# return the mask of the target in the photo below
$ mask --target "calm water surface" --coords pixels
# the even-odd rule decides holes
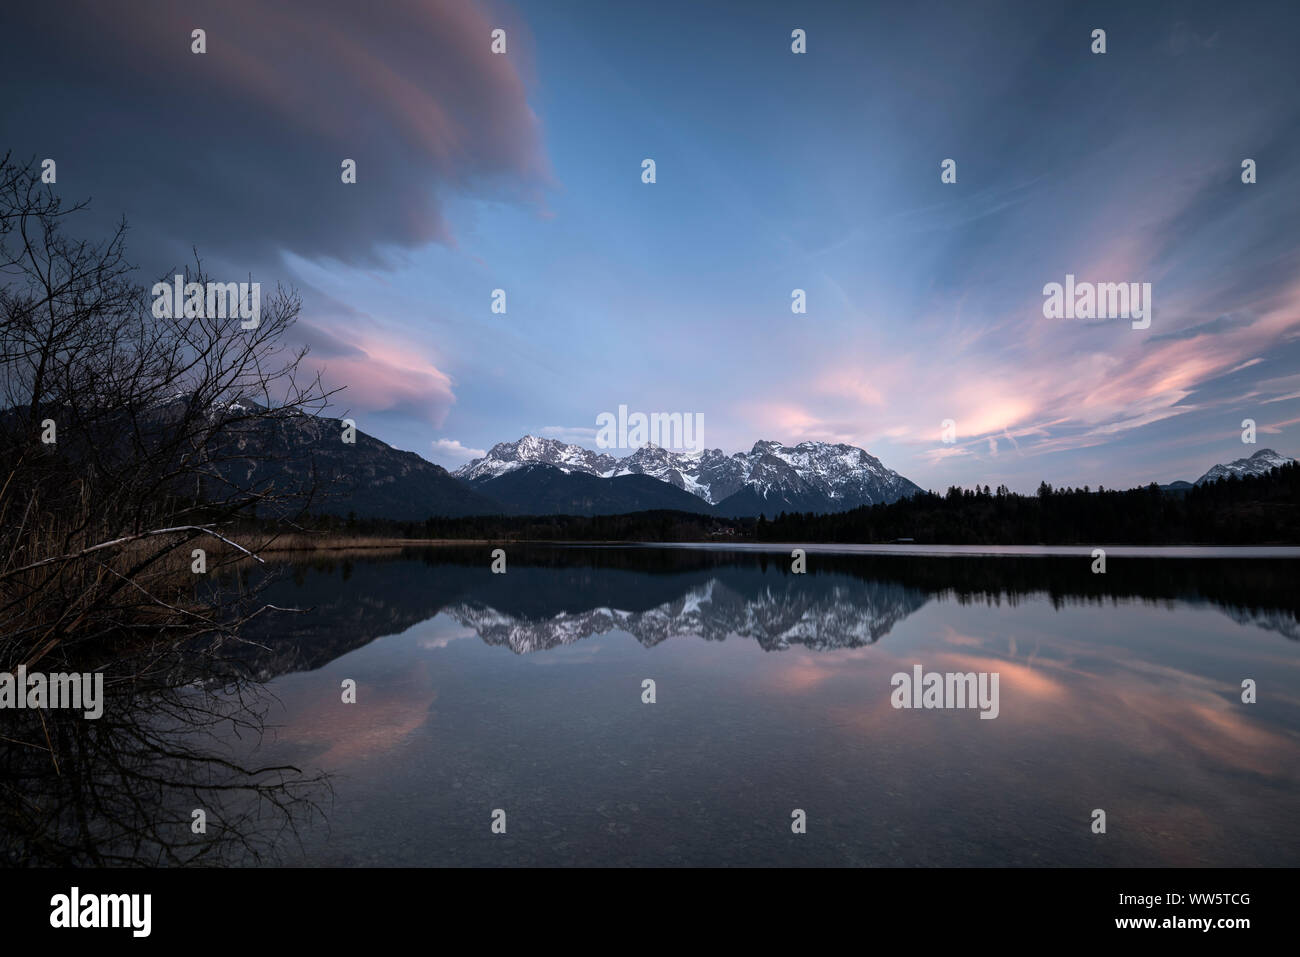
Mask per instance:
[[[335,793],[324,815],[281,849],[285,862],[314,865],[1294,865],[1300,862],[1300,646],[1295,559],[1109,557],[1107,575],[1093,575],[1087,549],[1061,557],[810,553],[808,574],[791,574],[789,554],[739,550],[645,548],[510,548],[507,574],[490,574],[489,548],[477,546],[333,560],[298,566],[277,588],[279,602],[313,609],[268,625],[248,663],[278,699],[256,758],[329,773]],[[891,706],[891,676],[919,665],[929,672],[998,672],[1000,714],[983,721],[976,710],[899,710]],[[1257,682],[1258,703],[1241,703],[1243,679]],[[341,703],[343,680],[357,682],[357,704]],[[1092,810],[1105,809],[1106,834],[1091,833]],[[791,831],[792,810],[807,812],[807,834]],[[506,811],[506,834],[490,831],[494,808]],[[656,682],[656,703],[642,703],[643,679]]]

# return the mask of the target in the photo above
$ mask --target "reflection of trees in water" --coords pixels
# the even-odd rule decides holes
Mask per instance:
[[[317,418],[331,396],[314,372],[300,366],[306,350],[285,341],[302,305],[296,292],[278,288],[259,303],[258,321],[249,329],[222,310],[154,310],[151,289],[127,260],[124,223],[98,241],[74,231],[84,203],[65,204],[35,166],[0,155],[0,672],[105,672],[105,714],[95,721],[65,710],[0,710],[0,858],[16,863],[73,864],[202,862],[257,857],[275,845],[270,836],[312,807],[309,784],[292,769],[249,767],[215,747],[233,732],[258,736],[263,714],[253,702],[209,693],[220,643],[237,641],[246,623],[269,609],[256,599],[261,582],[229,573],[278,534],[292,528],[330,480],[304,464],[327,431]],[[197,806],[208,810],[208,833],[193,834],[188,813]],[[209,278],[197,256],[184,279],[206,288]]]
[[[1154,608],[1203,603],[1240,623],[1264,628],[1294,640],[1300,638],[1300,593],[1293,585],[1300,573],[1300,561],[1292,559],[1182,559],[1111,556],[1108,574],[1092,574],[1092,556],[947,556],[809,553],[807,574],[792,574],[788,553],[629,547],[573,548],[522,544],[511,546],[509,575],[488,574],[488,546],[463,545],[349,554],[347,587],[339,587],[343,559],[319,554],[295,566],[296,586],[272,596],[272,600],[309,607],[308,613],[270,622],[254,622],[251,634],[267,646],[258,659],[275,673],[315,668],[381,635],[397,634],[444,611],[477,630],[486,641],[522,650],[550,647],[618,626],[653,644],[669,633],[704,635],[753,634],[766,648],[779,649],[785,642],[813,647],[834,647],[875,640],[928,601],[997,607],[1047,599],[1057,610],[1141,603]]]
[[[4,864],[46,866],[209,865],[274,861],[284,844],[295,842],[299,827],[324,815],[320,801],[331,793],[325,775],[308,776],[292,766],[254,764],[246,757],[262,738],[270,695],[256,683],[219,676],[219,661],[214,655],[174,652],[145,660],[119,659],[105,675],[103,716],[87,720],[80,709],[5,710],[0,756],[0,859]],[[197,808],[206,814],[206,833],[194,833],[192,813]]]

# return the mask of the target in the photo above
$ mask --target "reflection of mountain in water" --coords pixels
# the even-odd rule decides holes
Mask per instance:
[[[1224,607],[1222,612],[1240,625],[1252,625],[1267,631],[1273,631],[1293,641],[1300,641],[1300,623],[1292,612],[1281,609],[1262,609],[1242,607]]]
[[[920,608],[928,599],[921,591],[892,583],[872,582],[816,583],[810,588],[791,575],[754,593],[742,594],[717,578],[691,588],[680,597],[641,611],[602,607],[579,612],[563,612],[550,617],[515,616],[480,603],[464,602],[447,607],[444,612],[461,624],[471,628],[488,644],[507,646],[516,653],[545,650],[616,629],[628,633],[648,648],[675,636],[696,636],[719,641],[733,635],[756,640],[764,650],[773,651],[799,645],[816,650],[857,647],[875,642],[903,618]]]
[[[292,567],[269,601],[309,611],[262,617],[245,636],[250,642],[224,650],[244,672],[259,680],[319,667],[379,637],[398,634],[443,612],[477,632],[484,641],[521,653],[548,649],[614,630],[626,631],[648,648],[676,635],[721,640],[732,635],[754,640],[770,652],[794,646],[817,650],[872,644],[930,600],[1014,605],[1022,600],[1046,597],[1059,607],[1120,601],[1207,603],[1239,622],[1300,640],[1300,596],[1293,587],[1300,564],[1292,561],[1129,559],[1106,575],[1090,574],[1090,559],[1034,557],[815,556],[807,574],[791,574],[788,558],[760,554],[626,548],[568,548],[511,546],[507,575],[491,574],[488,546],[414,549],[383,556],[326,559]]]

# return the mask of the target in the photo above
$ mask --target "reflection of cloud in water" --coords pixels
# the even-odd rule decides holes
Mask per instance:
[[[880,675],[921,663],[928,672],[999,672],[1001,713],[996,721],[999,731],[1013,728],[1019,738],[1035,738],[1080,755],[1102,743],[1120,744],[1154,762],[1172,755],[1196,755],[1207,773],[1212,767],[1229,767],[1270,778],[1299,780],[1294,763],[1279,763],[1279,755],[1295,753],[1295,743],[1291,736],[1258,726],[1250,706],[1240,702],[1240,687],[1136,656],[1122,649],[1110,648],[1103,659],[1093,645],[1056,633],[1035,637],[1036,654],[1025,664],[1009,660],[999,649],[1002,639],[983,639],[945,627],[944,642],[962,651],[928,650],[909,655],[878,648],[873,653],[883,658]],[[944,734],[945,724],[909,725],[916,734]],[[875,729],[877,707],[866,709],[873,719],[862,723]],[[982,646],[988,653],[978,656],[965,650]],[[1051,657],[1036,653],[1047,643]],[[881,697],[890,689],[882,684]]]
[[[429,719],[431,706],[438,696],[426,661],[405,661],[394,671],[380,675],[354,676],[358,684],[356,704],[343,704],[341,683],[328,684],[324,690],[318,684],[303,684],[282,694],[291,717],[287,723],[279,726],[277,739],[291,746],[305,748],[310,754],[310,760],[322,767],[332,770],[374,757],[379,758],[401,745]]]
[[[1172,830],[1211,836],[1225,829],[1217,814],[1230,814],[1239,802],[1245,808],[1258,788],[1300,788],[1294,734],[1260,723],[1252,705],[1241,704],[1240,687],[1111,648],[1103,655],[1088,642],[1059,633],[1022,633],[1018,645],[1034,647],[1033,655],[1010,661],[1005,634],[985,638],[940,626],[941,646],[913,647],[894,645],[782,656],[762,677],[767,692],[803,697],[824,716],[823,733],[836,735],[839,753],[857,753],[864,747],[894,755],[887,761],[894,787],[966,787],[968,782],[950,780],[957,768],[970,768],[970,754],[979,752],[982,764],[1000,769],[998,786],[1007,794],[1053,792],[1061,802],[1079,801],[1083,816],[1094,806],[1105,806],[1135,840],[1153,840]],[[891,675],[919,663],[929,672],[999,672],[1000,717],[990,721],[978,719],[978,710],[895,710],[889,702]],[[1210,782],[1239,774],[1258,777],[1233,786],[1224,807],[1210,815],[1183,796],[1219,787]],[[1181,863],[1196,864],[1200,859],[1190,847]],[[1054,780],[1040,779],[1049,767]]]
[[[459,624],[446,616],[440,614],[431,619],[416,626],[411,630],[422,633],[416,643],[421,649],[430,650],[445,648],[451,643],[458,640],[477,637],[477,632],[473,628]],[[432,633],[427,635],[422,634],[427,631]]]

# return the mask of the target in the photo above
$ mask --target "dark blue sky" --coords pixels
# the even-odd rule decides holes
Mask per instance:
[[[0,14],[0,150],[57,161],[62,195],[93,200],[92,229],[126,215],[133,256],[151,276],[168,272],[196,245],[215,277],[297,285],[306,303],[299,331],[362,429],[446,465],[528,432],[594,445],[596,415],[619,408],[704,413],[706,444],[732,452],[761,439],[845,441],[866,448],[922,486],[1076,484],[1118,486],[1185,478],[1268,445],[1294,455],[1300,430],[1300,75],[1296,3],[683,3],[259,2],[107,4],[57,1]],[[1086,282],[1151,282],[1155,310],[1149,330],[1125,320],[1046,320],[1042,287],[1071,274]],[[342,158],[358,160],[358,184],[339,183]],[[190,54],[192,28],[208,30],[208,53]],[[1259,445],[1241,444],[1242,419],[1258,422]],[[489,52],[492,28],[507,29],[507,54]],[[790,313],[792,289],[807,290],[807,315]],[[807,30],[808,53],[791,54],[790,31]],[[1258,183],[1241,183],[1242,159],[1258,162]],[[492,289],[507,291],[507,314],[490,312]],[[940,183],[940,163],[957,160],[957,183]],[[656,160],[657,183],[641,183],[641,161]],[[1106,30],[1107,53],[1091,53],[1093,28]],[[940,441],[943,419],[956,422],[956,443]]]

